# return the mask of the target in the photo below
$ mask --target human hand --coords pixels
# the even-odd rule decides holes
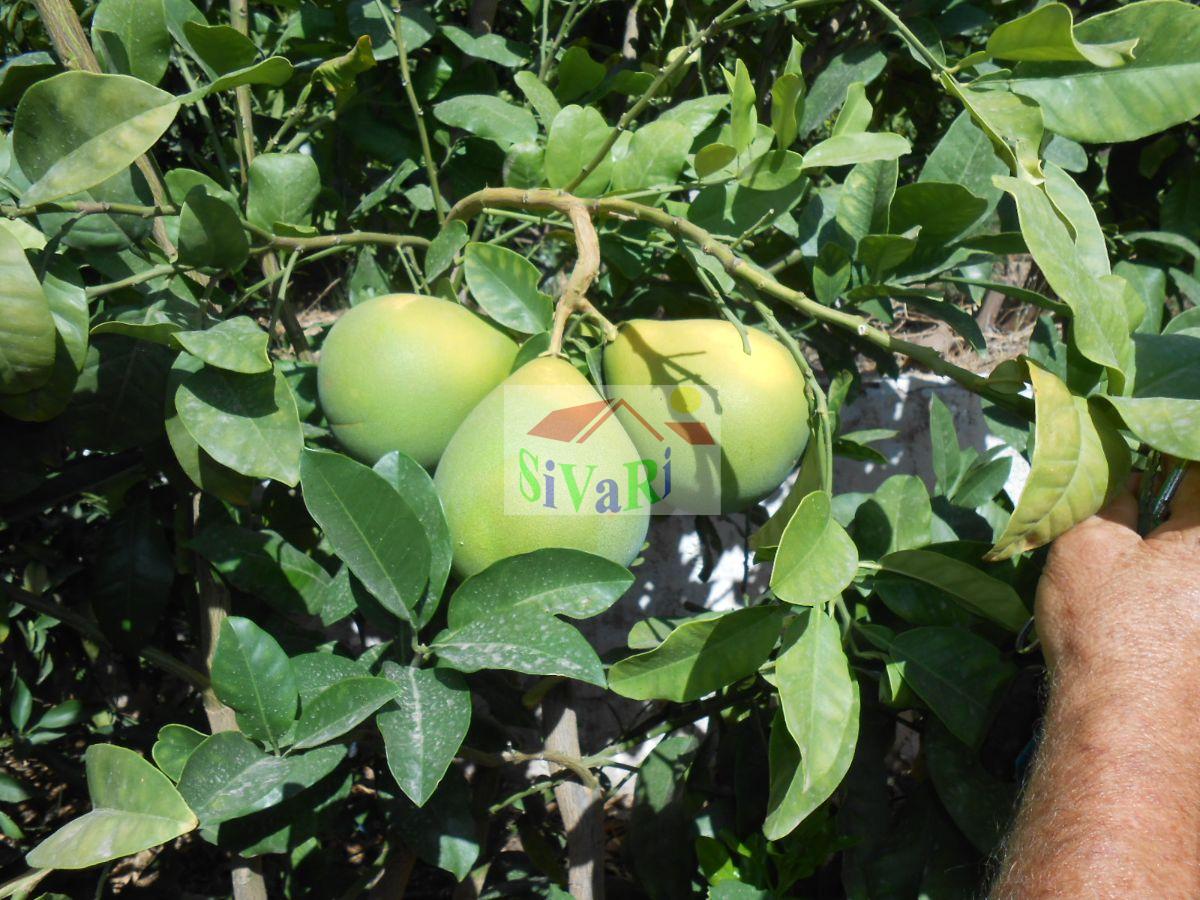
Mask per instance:
[[[1103,511],[1075,526],[1054,542],[1037,591],[1035,616],[1038,634],[1051,672],[1066,672],[1073,676],[1127,676],[1137,683],[1158,683],[1193,668],[1196,649],[1200,642],[1200,467],[1191,466],[1173,502],[1171,519],[1143,539],[1137,532],[1138,500],[1128,488]]]

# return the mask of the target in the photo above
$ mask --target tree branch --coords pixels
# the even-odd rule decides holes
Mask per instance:
[[[686,220],[656,208],[618,198],[581,199],[563,191],[542,189],[488,188],[462,198],[450,211],[447,220],[469,219],[489,206],[549,210],[568,215],[573,206],[583,204],[595,214],[621,219],[646,222],[689,241],[720,262],[728,274],[789,305],[812,318],[853,334],[889,352],[905,355],[938,374],[949,377],[965,388],[1028,417],[1032,414],[1028,400],[995,390],[985,377],[944,360],[933,348],[906,341],[873,326],[865,317],[826,306],[779,282],[771,275],[718,240],[709,232]]]

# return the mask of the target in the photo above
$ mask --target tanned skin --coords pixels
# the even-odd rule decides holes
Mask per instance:
[[[1200,627],[1200,473],[1193,466],[1173,503],[1171,519],[1144,539],[1136,532],[1137,504],[1132,491],[1120,496],[1108,509],[1073,528],[1054,543],[1036,597],[1036,625],[1051,673],[1043,739],[992,896],[993,900],[1031,900],[1035,898],[1200,898]]]

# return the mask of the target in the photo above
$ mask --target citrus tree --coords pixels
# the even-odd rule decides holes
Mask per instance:
[[[436,896],[696,896],[966,897],[978,889],[1009,818],[1034,734],[1041,663],[1029,616],[1045,547],[1140,470],[1144,523],[1162,519],[1187,461],[1200,459],[1200,135],[1200,8],[1179,0],[1091,3],[1085,19],[1063,4],[782,0],[445,0],[397,5],[387,0],[5,0],[0,10],[0,629],[6,721],[0,794],[7,896],[103,894],[111,886],[233,897]],[[639,370],[650,357],[687,358],[727,397],[720,463],[731,477],[695,525],[710,553],[719,549],[721,516],[745,534],[762,587],[722,612],[686,608],[635,624],[622,651],[601,657],[577,627],[630,591],[650,518],[510,516],[494,492],[499,384],[547,384],[572,403],[600,400],[600,385],[698,381],[693,372]],[[934,483],[895,473],[871,493],[838,492],[833,460],[887,462],[873,445],[891,434],[840,427],[866,381],[929,371],[975,394],[997,448],[963,445],[941,400],[928,409]],[[579,722],[617,701],[637,711],[601,746],[581,746]],[[601,456],[632,452],[633,428],[598,446]],[[1031,464],[1023,489],[1005,489],[1016,455]],[[758,504],[793,473],[780,501]],[[675,456],[677,483],[696,476]]]

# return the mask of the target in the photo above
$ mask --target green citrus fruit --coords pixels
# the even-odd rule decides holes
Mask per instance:
[[[672,434],[656,423],[698,423],[711,431],[720,449],[719,474],[702,447],[674,440],[672,448],[672,492],[666,499],[679,511],[711,511],[714,491],[720,490],[720,509],[725,512],[741,510],[768,495],[784,481],[809,440],[808,411],[803,374],[786,348],[774,338],[752,327],[748,331],[751,354],[746,355],[739,331],[728,321],[699,319],[666,321],[634,320],[621,325],[618,338],[604,349],[604,376],[613,400],[626,399],[639,414],[668,437]],[[662,457],[661,443],[645,427],[637,427],[628,408],[617,409],[638,450],[648,457]]]
[[[434,466],[460,423],[480,400],[509,374],[518,348],[513,341],[464,307],[441,299],[411,294],[395,294],[372,298],[352,308],[335,323],[322,347],[318,370],[318,387],[321,406],[338,440],[353,456],[371,464],[391,450],[400,450],[424,466]]]
[[[469,577],[501,559],[550,547],[576,548],[628,566],[640,551],[648,529],[649,503],[644,495],[627,496],[630,466],[636,467],[638,453],[617,419],[602,416],[607,407],[595,389],[570,363],[558,358],[541,357],[522,366],[475,407],[452,438],[436,471],[435,483],[443,505],[454,544],[454,567],[460,576]],[[579,428],[563,439],[534,435],[545,422],[561,421],[562,416]],[[594,423],[600,423],[583,443],[574,439]]]

